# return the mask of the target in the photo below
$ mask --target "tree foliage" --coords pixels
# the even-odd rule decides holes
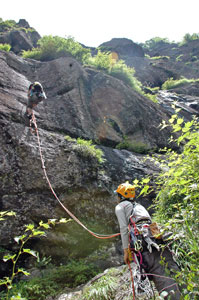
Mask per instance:
[[[43,61],[49,61],[62,56],[72,55],[75,58],[81,62],[86,62],[88,58],[89,55],[90,57],[90,50],[82,46],[71,37],[65,38],[61,38],[63,37],[48,35],[50,36],[45,36],[43,37],[37,42],[38,46],[37,48],[33,48],[32,50],[24,51],[23,52],[22,56],[25,58],[30,58]]]
[[[106,72],[108,74],[121,80],[126,84],[130,86],[133,89],[140,93],[142,93],[142,89],[141,88],[142,84],[141,83],[135,76],[135,69],[127,66],[123,60],[119,60],[115,61],[112,57],[110,53],[111,52],[103,52],[99,49],[98,52],[94,57],[90,57],[88,60],[87,64],[88,64]]]
[[[17,26],[15,21],[13,20],[9,20],[3,21],[2,17],[1,19],[0,17],[0,32],[2,32],[9,31],[13,29]]]
[[[110,54],[110,52],[103,52],[100,50],[99,49],[97,53],[94,57],[90,57],[87,63],[92,66],[96,67],[98,69],[103,70],[109,72],[112,66],[112,60]]]
[[[192,34],[186,33],[183,38],[181,45],[194,40],[198,40],[199,38],[199,33],[194,33]]]
[[[156,46],[161,43],[166,43],[164,44],[168,43],[166,44],[170,43],[168,39],[168,38],[155,37],[151,39],[150,39],[144,42],[146,43],[142,44],[143,47],[147,49],[152,49]]]

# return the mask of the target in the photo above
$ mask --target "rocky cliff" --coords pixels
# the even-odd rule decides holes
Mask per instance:
[[[2,210],[13,210],[17,212],[17,217],[4,224],[1,229],[1,243],[5,248],[12,244],[12,238],[21,232],[23,225],[32,222],[38,222],[42,219],[55,218],[66,216],[53,196],[43,175],[36,136],[30,132],[30,128],[25,125],[23,116],[27,100],[27,90],[31,81],[38,80],[42,83],[47,94],[47,107],[40,103],[35,111],[46,168],[53,186],[64,204],[83,220],[95,224],[99,222],[100,230],[104,230],[104,223],[110,224],[110,229],[115,231],[114,202],[112,192],[116,186],[122,181],[135,179],[153,171],[154,167],[149,163],[143,161],[142,156],[125,150],[113,149],[126,135],[131,142],[143,142],[148,149],[157,148],[166,146],[169,131],[160,131],[158,127],[162,119],[166,119],[167,115],[160,106],[155,104],[126,86],[120,81],[101,72],[87,68],[83,68],[75,59],[65,57],[46,63],[42,63],[31,60],[25,60],[12,53],[0,52],[0,108],[1,144],[0,157],[1,161],[0,206]],[[103,151],[105,162],[101,164],[84,149],[78,148],[74,140],[66,140],[65,135],[75,138],[79,137],[92,140],[98,143],[98,147]],[[61,235],[60,241],[64,239]]]
[[[169,128],[160,131],[159,124],[174,112],[170,105],[177,100],[179,106],[183,107],[182,114],[189,120],[191,115],[198,113],[198,96],[176,95],[161,91],[158,97],[160,104],[156,104],[130,88],[121,81],[95,69],[84,67],[76,60],[71,57],[60,58],[49,62],[40,62],[28,59],[24,59],[12,52],[8,53],[0,51],[0,137],[1,141],[0,156],[0,210],[12,210],[17,213],[16,217],[8,220],[0,227],[1,244],[4,248],[13,249],[13,237],[23,232],[24,224],[33,223],[37,224],[41,220],[52,218],[68,217],[54,197],[47,183],[43,173],[36,136],[25,123],[23,117],[27,101],[27,90],[30,83],[36,80],[41,82],[47,95],[46,108],[42,103],[38,105],[35,111],[46,169],[50,180],[61,201],[77,216],[93,230],[102,233],[106,233],[118,231],[114,210],[115,203],[113,191],[118,184],[126,180],[130,181],[158,171],[156,166],[142,155],[134,152],[116,149],[117,145],[126,139],[135,147],[140,144],[149,152],[167,146],[170,133]],[[38,249],[45,255],[49,255],[63,260],[67,257],[86,256],[104,242],[98,242],[86,232],[70,221],[69,225],[58,226],[48,234],[47,238],[37,243]],[[159,73],[151,72],[149,62],[144,58],[142,50],[131,43],[126,43],[127,50],[122,53],[135,63],[142,60],[137,73],[143,82],[159,77]],[[94,154],[90,152],[88,147],[84,147],[77,144],[77,138],[93,141],[97,148],[102,150],[104,162],[100,163]],[[131,46],[136,48],[134,55],[127,55]],[[151,203],[151,199],[147,200],[147,206]],[[148,199],[139,199],[142,203]]]
[[[132,42],[131,40],[123,38],[124,39],[113,39],[100,45],[104,51],[108,51],[117,52],[118,58],[124,60],[127,65],[136,69],[136,77],[141,81],[144,86],[153,87],[160,87],[168,78],[178,79],[182,77],[199,79],[199,73],[198,69],[199,63],[199,40],[193,40],[183,44],[171,43],[164,41],[155,42],[151,47],[147,48]],[[191,95],[195,95],[193,90],[190,91]]]
[[[21,53],[24,50],[31,50],[32,48],[37,46],[37,42],[41,37],[37,31],[34,28],[30,27],[29,23],[24,19],[20,19],[19,22],[11,25],[10,26],[14,26],[13,27],[9,27],[9,25],[10,24],[3,24],[5,25],[0,24],[0,43],[5,44],[5,43],[11,45],[11,51],[12,51],[17,54]]]

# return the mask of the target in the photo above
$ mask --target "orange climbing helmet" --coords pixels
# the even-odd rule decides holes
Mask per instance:
[[[135,187],[133,185],[129,184],[128,180],[127,182],[120,184],[117,189],[116,192],[117,193],[121,195],[125,198],[134,198],[135,196]]]

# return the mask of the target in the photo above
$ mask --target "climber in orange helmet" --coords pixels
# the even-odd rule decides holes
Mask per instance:
[[[165,266],[161,263],[164,259],[169,270],[175,272],[180,271],[177,265],[174,261],[171,253],[162,239],[158,239],[153,236],[151,230],[152,219],[147,210],[140,204],[135,201],[135,187],[127,182],[126,182],[119,185],[114,193],[118,195],[118,203],[115,208],[115,213],[119,223],[122,242],[124,253],[124,262],[129,265],[129,251],[133,255],[140,254],[136,257],[141,257],[140,266],[146,273],[150,274],[159,293],[163,291],[167,292],[169,299],[176,300],[180,299],[181,294],[175,280],[167,276],[165,270]]]

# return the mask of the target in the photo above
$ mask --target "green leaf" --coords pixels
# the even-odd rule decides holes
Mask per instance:
[[[58,219],[50,219],[48,220],[49,224],[55,225],[57,220]]]
[[[136,185],[138,185],[139,181],[139,180],[136,179],[132,182]]]
[[[26,276],[29,276],[31,274],[25,270],[21,268],[20,267],[17,271],[18,273],[22,273]]]
[[[173,132],[176,132],[181,131],[182,127],[178,124],[174,124],[176,125],[173,125],[173,130],[174,128]]]
[[[144,178],[142,181],[143,185],[145,183],[148,183],[150,180],[150,178]]]
[[[43,221],[39,221],[41,222],[39,223],[40,227],[44,227],[45,229],[49,229],[50,227],[48,223],[43,223]]]
[[[20,236],[14,237],[14,239],[18,244],[20,240],[21,241],[22,241],[28,236],[25,235]]]
[[[34,230],[33,232],[33,236],[39,236],[37,235],[41,236],[44,236],[45,234],[45,232],[43,231],[38,230]]]
[[[143,189],[141,190],[140,195],[144,194],[145,195],[146,195],[150,187],[149,185],[145,185]]]
[[[34,228],[34,224],[29,224],[25,226],[26,228],[25,232],[26,231],[28,231],[28,230],[32,231]]]
[[[66,223],[70,221],[72,221],[72,219],[61,218],[59,221],[59,223]]]
[[[3,258],[4,263],[5,262],[9,260],[14,260],[14,259],[16,256],[16,254],[12,255],[5,255]]]
[[[181,118],[180,118],[178,119],[177,120],[177,124],[179,125],[183,123],[185,121]]]
[[[6,212],[6,215],[9,216],[16,216],[16,213],[12,211],[8,212]]]
[[[30,249],[27,249],[23,248],[23,253],[27,253],[35,257],[37,257],[37,252]]]
[[[163,119],[161,126],[160,130],[161,129],[162,130],[170,125],[166,124],[166,123]]]
[[[9,277],[4,277],[4,279],[0,279],[0,287],[2,285],[6,285],[11,283],[11,281]]]

